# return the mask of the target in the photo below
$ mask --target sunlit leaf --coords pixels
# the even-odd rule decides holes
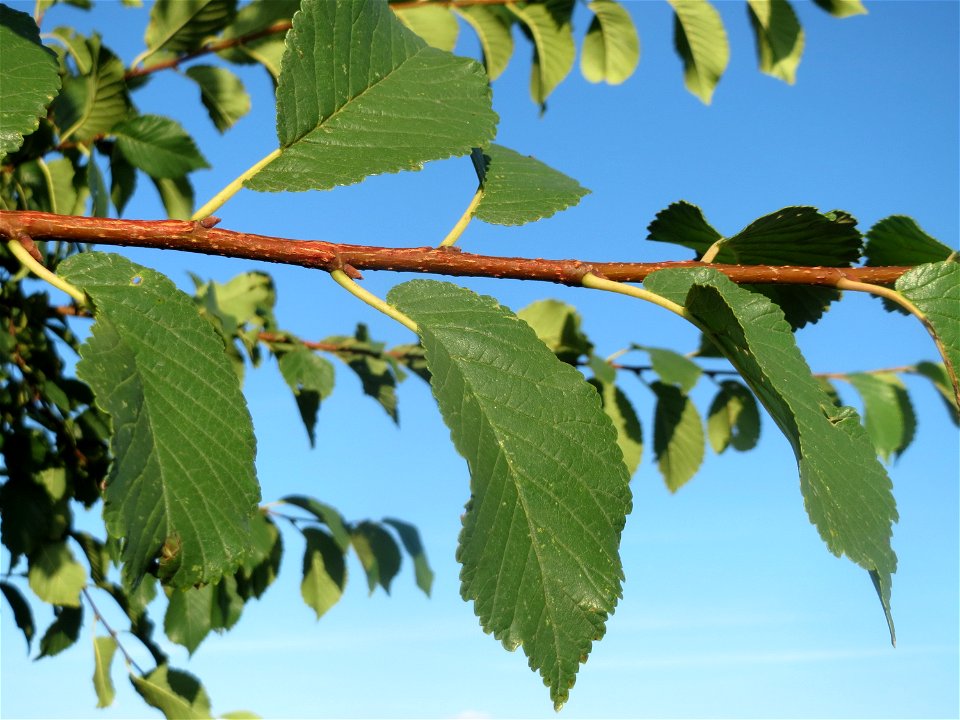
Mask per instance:
[[[151,706],[160,710],[168,720],[209,720],[212,716],[209,697],[197,678],[187,672],[170,668],[166,665],[161,665],[143,676],[129,675],[138,694]]]
[[[786,0],[748,0],[748,14],[755,36],[760,71],[791,84],[795,82],[797,69],[804,47],[804,32],[790,3]]]
[[[146,57],[161,51],[170,54],[182,53],[198,48],[205,39],[227,26],[233,20],[236,10],[237,0],[155,0],[151,8],[150,19],[146,29],[144,40],[147,46]]]
[[[351,528],[350,533],[352,546],[366,573],[370,594],[379,585],[389,594],[392,580],[399,572],[401,565],[401,556],[396,542],[382,527],[366,520]]]
[[[583,355],[589,355],[593,349],[593,345],[581,329],[581,316],[574,307],[556,300],[549,299],[535,302],[517,312],[518,317],[531,326],[542,342],[563,361],[574,365]]]
[[[115,690],[111,676],[112,659],[117,648],[117,640],[111,636],[99,636],[94,638],[93,644],[95,664],[93,682],[98,699],[97,708],[104,708],[111,705],[115,696]]]
[[[612,85],[621,84],[632,75],[638,64],[640,55],[640,43],[633,21],[628,11],[617,2],[610,0],[593,0],[586,5],[594,14],[581,48],[581,72],[588,81],[593,83],[606,82]]]
[[[63,80],[63,87],[52,106],[54,119],[59,129],[60,141],[72,140],[78,142],[87,143],[97,136],[107,133],[130,113],[130,105],[124,80],[125,69],[121,60],[101,44],[100,36],[95,34],[86,40],[92,62],[89,71],[79,75],[68,74]]]
[[[547,98],[569,73],[573,66],[576,52],[571,23],[573,0],[546,0],[542,3],[510,4],[506,6],[520,19],[534,44],[534,54],[531,71],[530,88],[532,99],[543,108]]]
[[[659,469],[669,490],[674,493],[695,475],[703,461],[705,450],[703,423],[695,406],[688,396],[675,386],[654,381],[650,386],[657,397],[654,419],[653,449]]]
[[[75,607],[80,606],[80,592],[85,587],[87,580],[86,570],[75,558],[66,543],[61,541],[44,544],[30,555],[28,577],[30,588],[43,601],[55,605]]]
[[[914,219],[906,216],[894,215],[881,220],[871,227],[865,236],[866,244],[863,251],[866,266],[883,266],[916,265],[944,261],[952,253],[951,248],[940,242],[923,231]]]
[[[866,14],[867,11],[860,0],[813,0],[816,4],[836,17],[847,17],[860,14]]]
[[[674,33],[675,48],[683,62],[686,88],[706,104],[710,104],[714,90],[729,62],[729,46],[725,29],[719,14],[707,0],[668,0],[675,12]]]
[[[624,462],[629,476],[633,476],[640,464],[643,449],[641,424],[636,412],[625,393],[612,382],[606,382],[594,377],[589,382],[595,386],[600,394],[604,411],[611,420],[617,432],[617,443],[623,455]]]
[[[225,68],[206,65],[196,65],[188,68],[184,74],[200,86],[201,100],[217,130],[223,133],[249,112],[251,107],[250,97],[239,78],[229,70]]]
[[[305,603],[314,610],[318,619],[340,600],[346,583],[347,573],[342,551],[330,535],[316,528],[304,528],[303,533],[306,543],[306,547],[303,562],[303,576],[301,584],[301,595]]]
[[[113,127],[112,133],[116,136],[118,149],[131,164],[155,178],[175,179],[197,169],[209,167],[193,140],[176,120],[156,115],[140,115]]]
[[[211,630],[211,610],[214,594],[214,586],[209,584],[199,587],[192,587],[173,589],[169,594],[169,601],[164,618],[164,631],[170,640],[187,648],[191,656]]]
[[[330,396],[334,385],[334,369],[330,362],[302,345],[280,355],[279,368],[284,379],[293,392],[303,422],[305,426],[312,446],[316,444],[315,431],[318,411],[322,399]]]
[[[481,45],[485,67],[490,81],[497,79],[506,67],[513,53],[513,41],[511,31],[511,17],[500,8],[475,5],[469,6],[455,7],[454,11],[470,25],[476,33]]]
[[[730,446],[739,451],[747,451],[753,449],[758,442],[760,429],[760,417],[754,395],[738,381],[726,380],[720,383],[720,390],[714,398],[709,409],[707,424],[707,433],[712,447],[717,454],[722,453]]]
[[[864,404],[864,425],[878,453],[885,461],[889,461],[891,455],[900,456],[912,441],[916,425],[916,419],[914,411],[905,388],[897,376],[891,373],[853,373],[845,376],[860,395]]]
[[[348,550],[351,544],[351,538],[341,515],[336,509],[313,498],[296,495],[291,495],[282,498],[282,502],[298,507],[309,512],[328,527],[342,554]]]
[[[452,51],[456,45],[459,30],[459,26],[449,7],[438,5],[423,4],[419,7],[407,8],[393,8],[394,13],[401,22],[424,40],[431,46],[446,51]]]
[[[668,349],[648,347],[640,345],[631,345],[633,349],[645,351],[650,357],[653,370],[659,375],[662,382],[678,386],[684,393],[689,392],[696,384],[702,373],[700,366],[679,353]]]

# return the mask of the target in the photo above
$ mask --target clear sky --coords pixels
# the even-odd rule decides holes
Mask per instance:
[[[792,452],[766,415],[760,448],[744,455],[708,456],[701,472],[675,496],[666,492],[649,451],[652,405],[644,385],[624,377],[624,387],[640,410],[649,447],[633,483],[634,507],[623,536],[624,598],[580,675],[561,717],[958,717],[958,435],[931,387],[907,378],[920,422],[915,443],[890,469],[900,514],[893,540],[900,562],[892,597],[899,647],[891,649],[878,601],[865,571],[830,555],[805,516]],[[638,73],[621,87],[591,86],[575,72],[554,93],[543,118],[526,95],[530,58],[524,43],[493,89],[501,121],[497,141],[567,172],[593,191],[577,208],[519,230],[473,223],[460,243],[466,250],[513,255],[639,260],[687,257],[663,244],[644,242],[647,225],[659,210],[682,198],[699,205],[720,233],[731,234],[760,215],[795,204],[850,211],[865,229],[888,214],[910,214],[929,233],[955,248],[958,240],[958,8],[956,2],[870,2],[868,16],[836,20],[809,3],[795,3],[806,32],[806,50],[795,87],[759,74],[743,1],[718,2],[730,36],[732,60],[709,108],[684,91],[666,2],[627,2],[641,32],[642,56]],[[508,653],[481,630],[470,606],[461,601],[454,552],[469,480],[425,384],[413,377],[400,387],[400,428],[361,392],[351,372],[338,364],[336,390],[320,411],[318,449],[310,450],[293,402],[272,362],[248,374],[245,388],[258,436],[258,470],[266,502],[292,492],[314,495],[338,507],[348,520],[395,516],[418,524],[437,577],[429,600],[415,588],[409,562],[394,583],[392,596],[368,594],[361,567],[352,560],[345,599],[318,622],[299,597],[301,538],[288,531],[281,577],[228,635],[209,637],[192,657],[164,640],[172,664],[200,676],[218,714],[243,707],[269,717],[553,717],[548,694],[520,652]],[[468,203],[476,183],[467,158],[431,164],[421,172],[379,177],[331,192],[278,195],[244,191],[221,209],[224,227],[291,237],[401,246],[437,244]],[[74,649],[34,663],[3,604],[0,714],[5,718],[153,717],[114,663],[115,705],[97,712],[89,626]],[[863,297],[850,297],[797,337],[814,371],[857,371],[935,359],[935,349],[919,325]],[[254,67],[240,72],[254,98],[254,111],[221,139],[193,100],[181,107],[170,99],[196,91],[174,73],[160,73],[135,99],[142,111],[171,114],[195,135],[214,169],[193,176],[201,203],[276,146],[271,88],[265,72]],[[692,350],[696,334],[659,310],[622,298],[541,283],[463,281],[516,309],[550,296],[577,304],[599,353],[608,354],[633,342]],[[270,266],[279,288],[278,319],[303,339],[350,333],[358,321],[388,343],[411,342],[410,333],[349,297],[321,273]],[[140,52],[147,13],[100,0],[92,14],[57,6],[47,14],[44,30],[65,23],[98,30],[127,63]],[[132,250],[123,253],[190,287],[187,270],[222,281],[257,266],[245,261]],[[146,182],[126,216],[157,219],[163,211]],[[406,277],[368,272],[365,286],[381,295]],[[459,52],[477,55],[471,31],[463,27]],[[713,395],[707,381],[693,394],[702,410]],[[34,608],[41,633],[51,619],[47,607]],[[849,387],[839,387],[847,402],[858,403]],[[588,14],[580,7],[577,17],[582,34]]]

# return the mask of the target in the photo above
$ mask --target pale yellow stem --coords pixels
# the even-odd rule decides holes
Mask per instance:
[[[264,167],[282,154],[282,149],[278,148],[256,163],[230,183],[201,208],[195,212],[191,219],[196,221],[208,217],[224,204],[242,188],[244,182],[255,175]]]
[[[85,306],[86,300],[83,292],[68,282],[54,274],[35,259],[17,239],[10,239],[7,244],[11,252],[23,266],[30,270],[36,276],[66,293],[80,305]]]
[[[413,320],[380,298],[363,288],[346,274],[343,270],[336,269],[329,274],[335,281],[349,292],[367,304],[400,323],[415,333],[419,333],[419,328]]]
[[[454,245],[466,228],[471,220],[476,209],[483,196],[483,189],[481,185],[477,190],[471,201],[461,217],[440,244],[439,247],[446,247]]]

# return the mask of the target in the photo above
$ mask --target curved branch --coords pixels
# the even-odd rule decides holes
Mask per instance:
[[[502,278],[545,281],[580,287],[587,273],[618,282],[641,282],[650,274],[661,269],[698,267],[706,264],[693,261],[669,262],[597,262],[574,259],[550,259],[491,256],[462,252],[454,248],[417,247],[397,248],[299,240],[246,233],[205,226],[212,223],[184,221],[145,221],[58,215],[31,211],[0,211],[0,237],[15,239],[24,233],[37,241],[60,241],[175,250],[295,265],[328,271],[343,269],[355,279],[360,277],[358,270],[381,270],[455,276]],[[892,283],[910,268],[904,266],[841,268],[824,267],[708,264],[737,283],[792,284],[836,287],[842,280],[883,284]]]

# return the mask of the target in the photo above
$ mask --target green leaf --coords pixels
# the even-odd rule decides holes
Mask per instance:
[[[459,26],[454,16],[449,8],[444,6],[423,4],[422,6],[413,8],[396,8],[392,11],[402,23],[424,40],[431,46],[451,53],[456,45],[459,30]]]
[[[496,80],[505,69],[513,53],[513,41],[511,31],[511,17],[497,8],[476,5],[474,6],[454,7],[454,12],[461,17],[474,29],[481,44],[485,68],[490,81]]]
[[[251,421],[236,379],[223,352],[223,344],[212,329],[198,314],[192,300],[162,275],[116,255],[85,253],[71,257],[60,265],[59,274],[92,297],[96,321],[91,336],[81,348],[77,375],[92,387],[100,407],[112,416],[114,431],[110,444],[114,457],[105,493],[104,518],[111,535],[127,538],[123,547],[124,577],[136,584],[150,562],[160,553],[160,576],[172,585],[181,587],[216,581],[224,572],[232,572],[245,556],[249,539],[248,521],[260,499],[253,462],[255,445]]]
[[[315,528],[304,528],[303,533],[306,543],[306,548],[303,560],[303,579],[301,583],[301,595],[307,605],[315,611],[318,619],[340,600],[347,580],[347,573],[342,550],[331,536],[327,533]]]
[[[115,696],[115,690],[111,676],[112,661],[117,647],[117,641],[111,636],[99,636],[94,638],[93,644],[95,664],[93,683],[98,699],[97,708],[104,708],[111,705]]]
[[[193,140],[177,121],[166,117],[154,115],[141,115],[126,121],[114,127],[112,132],[116,136],[118,149],[131,164],[155,178],[175,179],[197,169],[210,167],[200,153]]]
[[[693,249],[699,258],[717,241],[723,237],[706,220],[700,208],[685,201],[681,201],[672,204],[658,213],[648,227],[648,240],[676,244]]]
[[[621,594],[622,569],[618,554],[619,539],[631,501],[629,481],[612,423],[602,411],[598,395],[577,370],[556,358],[524,322],[494,300],[445,282],[412,281],[393,288],[387,300],[417,322],[432,377],[432,388],[457,450],[466,458],[471,477],[471,491],[459,544],[462,597],[473,602],[483,627],[511,650],[522,645],[532,668],[540,671],[549,687],[556,708],[563,705],[594,640],[603,637],[606,619]]]
[[[263,512],[256,513],[251,522],[251,535],[250,554],[237,573],[237,592],[241,598],[246,599],[251,597],[260,598],[278,575],[283,552],[283,544],[282,537],[276,526]]]
[[[725,70],[729,60],[729,46],[726,32],[719,14],[714,7],[704,0],[668,0],[675,11],[674,36],[675,49],[683,61],[685,84],[688,90],[706,104],[710,104],[714,90]]]
[[[91,215],[95,217],[107,217],[109,210],[109,201],[110,197],[104,181],[103,176],[95,160],[95,156],[91,154],[86,165],[86,180],[91,199]]]
[[[16,151],[23,143],[24,135],[28,135],[39,127],[39,120],[60,89],[61,83],[56,55],[42,45],[39,35],[39,29],[31,16],[0,4],[0,65],[3,69],[3,82],[0,86],[0,160],[7,154]]]
[[[228,69],[206,65],[196,65],[187,69],[184,74],[200,86],[201,100],[217,130],[223,133],[249,112],[251,107],[251,100],[240,79]]]
[[[386,518],[383,523],[390,526],[397,532],[406,551],[414,562],[415,577],[417,585],[428,597],[430,596],[434,574],[430,566],[417,529],[414,525],[392,518]]]
[[[90,566],[91,578],[96,585],[106,584],[111,562],[110,554],[105,544],[88,533],[79,531],[74,531],[69,534],[81,547]]]
[[[52,30],[50,34],[62,43],[72,58],[78,71],[81,75],[88,74],[93,64],[93,59],[86,37],[77,32],[73,27],[61,26]]]
[[[497,117],[491,108],[491,97],[486,75],[478,63],[430,47],[395,18],[385,2],[360,2],[356,0],[304,0],[288,35],[277,94],[277,128],[280,147],[277,156],[244,184],[258,191],[299,191],[353,184],[373,174],[419,169],[425,162],[469,153],[471,148],[483,146],[493,138]]]
[[[5,582],[0,582],[0,588],[12,611],[14,620],[17,626],[23,633],[27,643],[28,654],[36,631],[32,613],[29,604],[17,588]]]
[[[892,266],[915,265],[944,261],[951,255],[952,249],[925,233],[912,218],[900,215],[893,215],[879,221],[865,234],[866,244],[863,251],[866,266]]]
[[[760,71],[794,85],[805,42],[803,30],[792,7],[787,0],[748,0],[748,14],[755,36]]]
[[[85,568],[78,563],[65,542],[61,541],[41,545],[29,558],[28,578],[30,587],[39,598],[48,603],[68,607],[80,607],[80,591],[86,586],[87,574]]]
[[[228,25],[233,19],[236,12],[237,0],[155,0],[150,12],[150,20],[147,26],[144,39],[148,49],[141,59],[148,57],[160,51],[170,54],[184,53],[199,48],[203,41]]]
[[[334,386],[334,369],[330,362],[302,345],[280,355],[279,368],[284,379],[294,394],[299,411],[310,440],[311,448],[316,445],[315,429],[320,402],[331,394]]]
[[[110,197],[117,210],[117,214],[121,216],[136,188],[136,170],[115,146],[110,154],[110,166],[111,182]]]
[[[361,323],[357,327],[354,337],[336,336],[326,338],[324,342],[338,345],[341,348],[334,353],[347,364],[357,375],[361,381],[363,392],[377,401],[395,423],[399,423],[397,406],[396,385],[401,378],[395,372],[395,367],[383,358],[384,343],[371,341],[367,327]]]
[[[88,192],[82,185],[82,181],[76,172],[72,162],[66,158],[58,158],[47,163],[51,184],[51,212],[66,215],[82,215],[85,211],[85,202]]]
[[[642,455],[642,428],[638,417],[626,394],[612,382],[605,382],[595,378],[588,381],[596,388],[600,394],[604,411],[611,420],[617,432],[617,443],[622,453],[628,476],[632,477],[639,466]]]
[[[44,657],[52,657],[73,645],[78,638],[83,616],[83,606],[71,607],[59,607],[54,608],[56,618],[46,631],[40,641],[40,652],[37,659]]]
[[[593,83],[606,82],[612,85],[621,84],[633,74],[639,62],[640,54],[640,43],[633,21],[626,9],[612,0],[593,0],[586,5],[594,14],[581,49],[581,72],[588,81]]]
[[[944,361],[956,398],[960,403],[960,383],[957,378],[960,371],[960,261],[948,261],[917,266],[900,277],[895,284],[896,289],[919,309],[935,336],[935,341]]]
[[[212,716],[209,697],[197,678],[187,672],[170,668],[166,665],[160,665],[149,673],[143,676],[130,675],[134,688],[149,705],[160,710],[168,720],[207,720]]]
[[[481,183],[483,190],[482,198],[475,211],[475,217],[484,222],[503,225],[520,225],[549,217],[560,211],[579,203],[580,199],[590,192],[573,179],[553,169],[532,157],[523,155],[502,146],[492,144],[482,150],[474,152],[482,155]]]
[[[399,572],[401,564],[401,556],[395,540],[380,526],[367,520],[351,528],[350,535],[353,547],[367,575],[369,591],[372,594],[378,584],[389,594],[391,581]]]
[[[171,641],[187,648],[191,656],[211,630],[211,610],[215,586],[207,584],[203,586],[172,589],[169,593],[169,602],[164,618],[164,631]]]
[[[194,192],[188,176],[184,176],[176,179],[151,178],[157,189],[169,219],[189,220],[192,216],[194,207]]]
[[[695,475],[703,461],[705,450],[703,423],[695,406],[688,396],[677,387],[659,382],[649,385],[657,397],[654,419],[654,452],[658,467],[670,492],[674,493]]]
[[[934,386],[945,402],[948,412],[954,424],[960,426],[960,407],[958,407],[958,399],[954,392],[950,378],[943,363],[935,363],[927,361],[922,361],[915,366],[915,372],[927,378]]]
[[[530,89],[532,99],[544,109],[547,98],[569,73],[574,64],[576,49],[572,33],[571,16],[574,0],[546,0],[542,3],[527,3],[521,6],[510,2],[507,6],[522,22],[534,44],[534,53],[531,72]]]
[[[632,349],[646,351],[650,357],[653,370],[657,373],[663,383],[676,385],[685,393],[689,392],[696,384],[702,373],[700,366],[677,352],[667,349],[649,347],[633,344]]]
[[[300,0],[253,0],[238,11],[234,20],[221,34],[220,40],[231,40],[264,30],[277,22],[290,20],[299,8]],[[275,33],[250,40],[242,44],[218,51],[219,56],[234,63],[245,64],[256,62],[262,64],[275,79],[279,77],[281,60],[285,47],[285,34]]]
[[[862,4],[861,0],[813,0],[816,4],[828,12],[837,17],[847,17],[859,14],[867,14],[867,10]]]
[[[893,626],[889,619],[891,576],[896,568],[896,556],[890,546],[892,523],[898,519],[891,484],[858,417],[851,408],[836,408],[812,375],[780,310],[764,297],[737,286],[716,270],[704,268],[695,270],[675,270],[655,272],[643,283],[647,289],[684,305],[740,373],[790,442],[799,463],[801,490],[808,515],[831,552],[839,557],[842,553],[862,567],[877,574],[878,592],[894,640]]]
[[[720,454],[730,446],[739,451],[747,451],[753,449],[758,442],[760,429],[760,418],[755,397],[746,387],[737,381],[727,380],[720,383],[720,389],[710,405],[707,422],[707,432],[711,446],[716,453]]]
[[[312,498],[296,495],[282,497],[281,502],[293,505],[309,512],[328,527],[340,550],[341,554],[346,553],[351,544],[351,538],[342,517],[338,511],[331,506]]]
[[[94,33],[87,41],[91,62],[90,70],[80,75],[67,75],[63,80],[63,87],[52,106],[55,121],[59,131],[60,142],[71,140],[81,143],[88,143],[98,136],[109,133],[116,124],[124,119],[130,113],[130,103],[124,78],[125,69],[122,61],[107,48],[102,46],[100,36]]]
[[[912,441],[916,425],[916,419],[914,411],[905,388],[897,376],[891,373],[853,373],[845,376],[861,396],[864,406],[864,425],[878,453],[885,461],[889,461],[891,455],[900,456]]]
[[[535,302],[519,311],[516,315],[529,325],[545,345],[564,362],[575,364],[584,355],[590,355],[594,347],[581,329],[582,318],[574,307],[556,300],[549,299]]]

